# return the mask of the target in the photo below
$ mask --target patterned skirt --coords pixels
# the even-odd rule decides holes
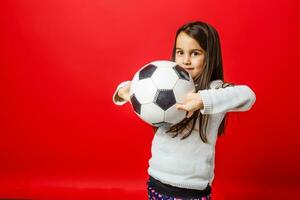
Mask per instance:
[[[209,184],[205,190],[196,190],[180,188],[169,185],[162,183],[159,181],[150,176],[148,182],[147,180],[148,194],[148,199],[151,200],[211,200],[211,188]]]

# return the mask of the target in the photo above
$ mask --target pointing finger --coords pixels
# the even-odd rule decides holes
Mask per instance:
[[[186,110],[184,105],[182,104],[176,104],[176,108],[180,110]]]

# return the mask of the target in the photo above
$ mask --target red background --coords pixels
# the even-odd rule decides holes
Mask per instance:
[[[250,111],[242,113],[231,113],[225,137],[219,138],[216,148],[216,174],[213,186],[213,200],[262,199],[297,199],[299,185],[299,132],[297,127],[299,107],[299,89],[298,85],[299,53],[299,4],[296,0],[262,1],[245,0],[215,1],[160,1],[74,0],[47,1],[31,0],[13,0],[0,2],[0,95],[0,198],[69,199],[116,199],[120,197],[127,199],[147,199],[146,186],[148,161],[153,133],[150,127],[142,122],[132,111],[129,104],[119,108],[112,103],[112,95],[119,82],[129,80],[142,65],[153,60],[170,58],[175,32],[184,23],[195,20],[202,20],[211,23],[219,32],[221,38],[226,81],[249,85],[257,94],[257,101]]]

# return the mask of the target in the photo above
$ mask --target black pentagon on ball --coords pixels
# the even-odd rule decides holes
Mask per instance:
[[[139,73],[139,80],[146,79],[146,78],[150,78],[157,68],[158,67],[152,64],[150,64],[148,65],[142,69]]]
[[[154,123],[152,123],[153,126],[158,127],[168,127],[172,125],[171,123],[166,122],[162,121],[164,122]]]
[[[177,65],[173,67],[174,70],[177,74],[179,78],[185,80],[189,81],[190,79],[188,72],[183,68],[178,65]]]
[[[131,103],[135,112],[139,114],[141,114],[141,104],[140,103],[134,94],[132,96],[131,94],[130,100],[131,98]]]
[[[154,103],[164,110],[165,111],[176,103],[175,95],[174,94],[173,90],[161,89],[163,90],[157,90],[154,100]]]

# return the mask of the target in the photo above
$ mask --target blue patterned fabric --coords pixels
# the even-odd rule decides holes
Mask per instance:
[[[161,194],[155,190],[156,189],[150,186],[149,185],[149,181],[147,182],[148,194],[148,199],[151,200],[211,200],[211,194],[197,198],[182,198],[169,196],[162,194]]]

